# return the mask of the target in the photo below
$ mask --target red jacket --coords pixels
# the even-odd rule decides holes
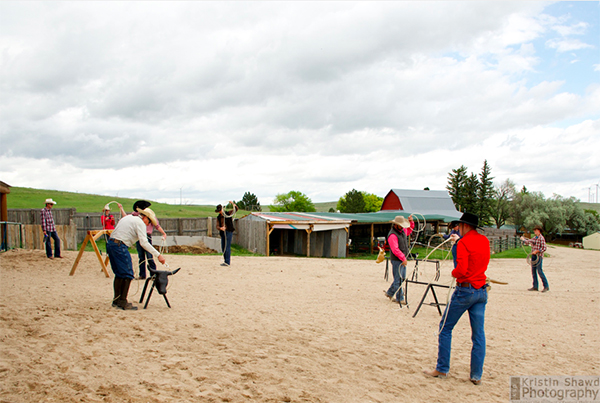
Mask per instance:
[[[101,217],[101,220],[103,229],[110,230],[115,229],[115,220],[113,215],[105,216],[104,213]]]
[[[474,288],[480,288],[484,286],[486,282],[486,273],[490,258],[490,247],[489,240],[483,235],[473,229],[465,234],[458,242],[457,247],[457,263],[456,268],[452,271],[452,275],[456,278],[457,283],[469,282]]]

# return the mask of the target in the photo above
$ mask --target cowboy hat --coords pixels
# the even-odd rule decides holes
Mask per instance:
[[[410,222],[403,216],[397,216],[390,222],[393,224],[398,225],[404,228],[406,228],[410,227]]]
[[[532,229],[536,230],[536,229],[540,231],[541,232],[543,231],[543,227],[541,225],[537,225]]]
[[[462,223],[467,224],[475,228],[479,228],[479,217],[476,215],[471,213],[465,212],[467,213],[463,213],[463,214],[459,220],[453,221],[453,223]]]
[[[145,209],[151,206],[151,203],[147,201],[143,200],[139,200],[135,202],[133,206],[133,211],[138,211],[138,209]]]
[[[53,201],[52,198],[49,198],[45,200],[45,204],[57,204],[57,202]]]
[[[141,209],[139,207],[137,211],[141,214],[147,217],[155,227],[157,225],[157,221],[155,213],[149,208]]]
[[[221,212],[223,207],[222,206],[220,203],[218,206],[217,204],[215,211],[216,213]]]

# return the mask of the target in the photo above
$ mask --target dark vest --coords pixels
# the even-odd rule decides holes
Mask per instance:
[[[408,238],[403,230],[399,232],[396,229],[393,224],[389,232],[386,239],[389,246],[389,237],[393,234],[397,235],[399,248],[404,254],[407,260],[408,259],[409,251]],[[390,259],[392,260],[401,261],[394,253],[390,251]]]

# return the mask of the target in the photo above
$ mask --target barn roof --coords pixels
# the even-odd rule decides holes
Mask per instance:
[[[415,214],[420,214],[426,217],[429,216],[442,217],[438,220],[451,221],[460,218],[462,214],[456,209],[452,200],[447,191],[427,190],[392,189],[384,199],[390,199],[395,196],[400,203],[401,210],[381,210],[384,211],[400,211]],[[389,204],[384,200],[382,208]],[[432,218],[433,221],[439,218]]]

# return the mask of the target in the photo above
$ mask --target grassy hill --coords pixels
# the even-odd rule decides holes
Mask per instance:
[[[54,208],[76,208],[78,212],[101,212],[104,206],[109,202],[116,201],[122,204],[126,212],[130,212],[134,203],[139,198],[128,198],[59,191],[18,187],[11,187],[11,191],[7,198],[8,209],[36,208],[43,209],[45,198],[51,198],[58,203]],[[215,216],[215,205],[173,205],[149,200],[152,204],[152,208],[159,217],[166,218],[197,217],[204,217]],[[314,203],[318,212],[327,212],[331,207],[335,208],[337,202]],[[238,216],[249,215],[249,211],[239,210]],[[118,211],[118,206],[114,203],[109,206],[114,211]],[[268,206],[262,206],[264,211],[269,211]]]

